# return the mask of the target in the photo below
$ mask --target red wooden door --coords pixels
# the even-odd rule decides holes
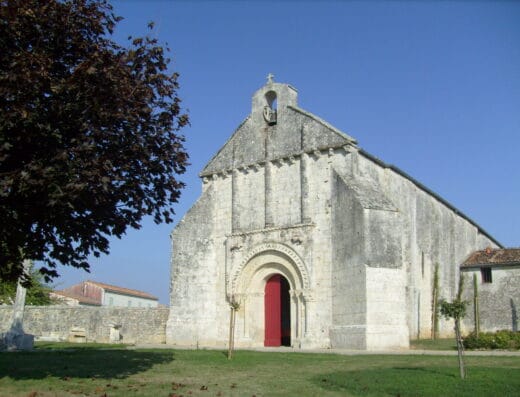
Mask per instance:
[[[282,337],[281,296],[281,275],[273,275],[267,282],[265,288],[264,302],[265,312],[265,333],[264,346],[281,346]]]
[[[265,333],[264,346],[291,346],[290,310],[289,283],[282,275],[273,275],[267,282],[265,288],[264,309],[265,307]]]

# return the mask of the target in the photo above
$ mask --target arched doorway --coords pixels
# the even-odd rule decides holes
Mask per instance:
[[[265,333],[264,346],[291,346],[291,316],[290,309],[291,305],[289,292],[290,286],[286,278],[279,274],[275,274],[268,279],[265,286],[264,302],[265,320]]]
[[[282,312],[281,307],[282,302],[287,305],[284,314],[285,321],[289,323],[284,332],[284,340],[279,340],[278,345],[300,346],[308,331],[308,314],[311,310],[311,291],[309,287],[309,276],[305,265],[298,255],[288,246],[276,243],[263,243],[252,248],[248,254],[243,256],[241,261],[237,266],[233,266],[228,282],[228,296],[240,302],[240,309],[237,313],[236,345],[242,347],[256,347],[265,346],[266,333],[265,306],[266,285],[270,278],[277,275],[281,277],[279,292],[282,291],[282,282],[286,291],[284,300],[280,292],[280,325]]]

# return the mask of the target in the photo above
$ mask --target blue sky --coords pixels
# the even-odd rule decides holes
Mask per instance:
[[[180,96],[191,117],[191,127],[184,129],[192,166],[181,178],[187,185],[176,208],[176,223],[196,200],[202,190],[198,173],[250,112],[252,94],[265,83],[265,76],[271,72],[277,81],[291,84],[298,89],[300,107],[313,113],[357,139],[360,147],[386,162],[395,165],[440,195],[478,223],[505,246],[520,246],[520,1],[460,1],[456,2],[388,1],[157,1],[113,1],[115,13],[126,18],[117,27],[115,39],[123,44],[128,36],[146,35],[149,20],[157,23],[152,34],[172,49],[172,70],[180,73]],[[168,304],[171,245],[168,237],[174,225],[157,225],[147,219],[140,231],[130,231],[122,240],[112,239],[110,255],[92,261],[92,273],[61,267],[62,278],[56,280],[57,289],[88,279],[143,290],[159,296],[161,303]]]

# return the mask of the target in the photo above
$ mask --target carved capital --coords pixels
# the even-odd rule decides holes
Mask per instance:
[[[309,289],[304,289],[306,290],[302,290],[302,297],[304,301],[304,302],[308,303],[309,302],[313,302],[315,301],[315,297],[313,291]]]

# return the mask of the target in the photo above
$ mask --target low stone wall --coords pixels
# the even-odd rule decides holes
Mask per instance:
[[[169,312],[168,308],[124,308],[100,307],[39,306],[26,306],[24,313],[24,331],[35,336],[36,340],[43,340],[112,343],[116,342],[132,344],[137,343],[165,343],[165,329]],[[0,331],[4,331],[9,325],[12,314],[12,306],[0,306],[0,321],[1,327]]]

